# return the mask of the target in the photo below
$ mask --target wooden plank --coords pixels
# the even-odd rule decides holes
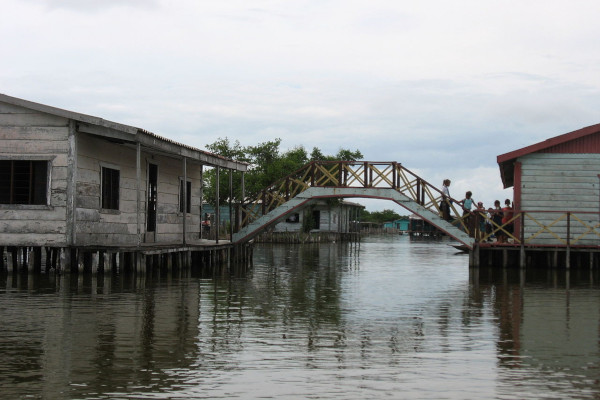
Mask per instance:
[[[536,189],[542,190],[542,188],[546,191],[544,192],[559,190],[568,190],[574,193],[573,190],[597,191],[600,186],[599,184],[592,184],[589,182],[584,183],[572,182],[569,181],[565,182],[557,182],[545,183],[539,187],[534,184],[538,181],[530,180],[527,184],[528,191]]]
[[[561,192],[563,193],[549,193],[542,190],[535,190],[524,193],[521,197],[523,201],[529,201],[533,202],[538,201],[563,203],[566,207],[562,210],[570,210],[572,205],[577,205],[577,203],[584,203],[588,202],[595,203],[598,207],[599,194],[597,189],[596,191],[588,190],[579,192],[575,195],[572,193]]]
[[[0,126],[21,126],[60,127],[67,127],[69,119],[49,114],[32,113],[0,114]]]
[[[32,234],[64,234],[66,231],[66,225],[64,221],[40,220],[32,220],[20,219],[16,220],[0,221],[0,232],[6,233],[25,234],[23,233]]]
[[[76,196],[75,203],[76,201],[76,206],[77,208],[98,209],[100,208],[100,200],[98,196]]]
[[[89,209],[77,208],[76,211],[76,220],[79,221],[95,222],[99,222],[101,218],[100,213],[98,210]]]
[[[0,126],[0,140],[7,140],[11,139],[18,140],[34,140],[57,141],[66,141],[68,137],[68,128],[62,126],[60,127],[33,127],[11,126]]]
[[[19,113],[24,114],[22,113],[28,114],[36,112],[30,109],[20,106],[11,104],[4,102],[0,102],[0,114],[14,114]]]
[[[68,174],[68,167],[56,166],[52,163],[51,173],[52,183],[53,187],[59,187],[55,184],[60,181],[64,183],[64,187],[66,187],[66,178],[67,180]],[[62,184],[59,186],[63,186]]]
[[[64,224],[66,208],[64,207],[56,207],[46,210],[22,210],[0,209],[0,220],[5,221],[17,220],[40,221],[53,221],[60,222]]]
[[[80,182],[84,182],[100,184],[100,171],[99,169],[95,170],[91,170],[83,168],[79,168],[77,169],[78,181]]]
[[[79,238],[79,233],[85,233],[108,234],[128,234],[127,224],[121,223],[115,223],[82,221],[77,221],[76,226],[76,230]]]
[[[96,183],[80,182],[82,181],[76,183],[76,192],[77,196],[94,196],[99,198],[100,196],[100,185]]]
[[[596,177],[597,179],[598,172],[600,169],[595,171],[587,169],[573,170],[559,170],[549,169],[529,170],[523,167],[522,172],[522,177],[524,178],[529,176],[540,177],[550,177],[558,179],[562,177]]]
[[[17,153],[25,155],[30,154],[44,154],[67,153],[68,149],[68,143],[65,141],[54,141],[32,140],[12,140],[8,139],[2,141],[2,148],[1,152],[12,153]]]
[[[65,236],[64,234],[38,233],[34,234],[28,233],[12,233],[0,232],[0,243],[6,246],[62,246],[66,245]]]
[[[77,237],[78,241],[78,245],[87,246],[115,246],[119,247],[128,246],[137,246],[137,235],[109,234],[103,234],[82,232],[78,232]]]
[[[547,160],[577,160],[588,159],[592,160],[596,159],[600,159],[600,155],[593,153],[531,153],[524,157],[520,161],[529,163],[530,162],[547,162]]]

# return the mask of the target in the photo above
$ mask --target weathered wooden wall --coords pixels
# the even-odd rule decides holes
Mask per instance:
[[[577,221],[575,217],[580,219],[590,226],[598,225],[598,215],[600,204],[600,154],[568,154],[534,153],[518,159],[521,163],[521,209],[526,211],[530,210],[592,212],[597,214],[575,214],[571,219],[571,237],[576,238],[588,231],[588,227]],[[558,213],[536,213],[531,215],[544,225],[548,225],[562,215]],[[544,244],[561,244],[551,233],[545,232],[534,239],[531,243]],[[550,228],[561,237],[566,238],[567,222],[565,218]],[[540,230],[540,226],[533,221],[525,219],[525,238]],[[600,241],[600,237],[589,233],[576,244],[588,244],[597,245]]]
[[[138,226],[136,152],[135,148],[113,143],[85,134],[78,134],[78,166],[76,199],[77,209],[76,213],[77,227],[76,231],[77,245],[136,245],[138,240]],[[183,161],[178,159],[150,154],[146,151],[141,151],[140,194],[140,226],[142,238],[146,231],[147,179],[147,166],[148,162],[158,165],[158,181],[157,222],[155,243],[181,243],[183,238],[183,214],[179,212],[179,182],[183,175]],[[188,233],[188,239],[197,239],[199,234],[200,220],[200,165],[187,162],[187,180],[192,182],[191,213],[187,215],[186,229]],[[119,210],[101,210],[101,168],[104,166],[120,169],[120,193]]]
[[[68,164],[67,165],[69,124],[67,119],[0,102],[0,139],[3,143],[0,147],[0,158],[9,159],[50,160],[49,170],[50,178],[49,204],[45,206],[33,205],[0,205],[0,242],[4,245],[54,245],[61,246],[67,243],[66,208]]]
[[[183,230],[183,214],[179,212],[179,181],[183,176],[183,167],[182,161],[167,157],[155,156],[152,162],[158,165],[158,191],[157,214],[157,222],[156,241],[165,243],[172,242],[181,242]],[[187,180],[191,182],[191,212],[187,215],[186,228],[188,235],[187,239],[198,239],[201,219],[200,214],[201,173],[200,172],[200,165],[187,162]],[[145,176],[145,171],[141,176]]]
[[[136,179],[136,148],[130,148],[85,134],[78,134],[77,143],[76,208],[76,245],[136,245],[138,239],[137,234]],[[116,168],[120,170],[119,210],[101,210],[101,170],[102,166]]]

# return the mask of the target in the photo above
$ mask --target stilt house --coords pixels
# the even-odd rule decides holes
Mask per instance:
[[[596,246],[600,244],[600,232],[598,215],[600,203],[600,123],[549,139],[496,157],[504,188],[514,187],[514,204],[517,215],[515,221],[515,233],[527,244],[569,246]]]
[[[0,246],[51,246],[55,247],[108,246],[139,246],[146,243],[156,245],[181,244],[198,239],[201,226],[202,180],[203,166],[208,166],[245,172],[247,164],[236,162],[168,139],[142,129],[117,123],[0,94]]]

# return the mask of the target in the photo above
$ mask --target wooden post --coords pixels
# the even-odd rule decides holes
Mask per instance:
[[[71,272],[72,264],[71,249],[69,248],[61,248],[60,251],[60,271],[64,273],[67,272]]]
[[[92,271],[92,274],[97,274],[98,270],[99,262],[99,258],[100,256],[99,251],[94,251],[92,254],[92,263],[91,267]]]
[[[523,269],[526,267],[526,253],[523,245],[520,246],[519,257],[519,266],[522,270]]]
[[[571,213],[567,211],[567,239],[566,237],[567,242],[565,266],[568,270],[570,267],[570,221]]]
[[[241,191],[240,208],[240,212],[238,215],[238,232],[240,228],[241,229],[245,216],[245,172],[241,172]]]
[[[182,164],[183,162],[183,181],[182,185],[183,193],[183,197],[182,201],[183,207],[182,213],[183,217],[183,235],[182,242],[185,246],[187,238],[186,239],[187,233],[187,196],[188,198],[187,189],[187,158],[183,156]]]
[[[110,273],[112,270],[112,253],[104,252],[103,255],[103,261],[104,269],[104,273]]]
[[[77,264],[79,274],[84,272],[84,261],[85,263],[84,256],[85,256],[84,251],[79,249],[78,251],[77,249]]]
[[[230,242],[234,241],[233,240],[233,228],[234,222],[232,210],[233,188],[233,169],[229,169],[229,199],[228,203],[229,211],[229,228]],[[289,192],[289,187],[288,190]]]
[[[24,266],[24,259],[25,257],[24,252],[24,248],[22,247],[18,247],[16,252],[17,256],[16,266],[18,271],[22,271],[22,270]]]
[[[28,272],[32,272],[34,271],[36,266],[35,259],[34,249],[33,247],[29,247],[27,251],[27,262]]]
[[[125,268],[125,254],[124,252],[120,252],[118,253],[117,254],[117,268],[119,272],[120,273],[124,272]]]
[[[136,209],[137,241],[137,245],[140,246],[141,242],[141,230],[142,232],[141,223],[141,186],[141,145],[139,141],[136,144]]]
[[[204,199],[203,194],[204,196],[203,183],[203,165],[201,164],[199,169],[200,175],[199,201],[200,205],[199,207],[200,219],[199,238],[202,239],[203,237],[203,229],[202,222],[204,221],[204,217],[203,204]]]
[[[216,195],[215,218],[215,224],[212,225],[211,228],[215,228],[215,238],[217,245],[219,241],[220,219],[220,170],[219,166],[216,166]],[[264,208],[264,203],[263,206]]]
[[[141,274],[145,273],[146,261],[146,255],[140,252],[136,252],[136,272]]]
[[[12,248],[7,247],[5,248],[6,262],[6,266],[7,272],[12,273],[14,270],[14,262],[13,253],[11,249]]]

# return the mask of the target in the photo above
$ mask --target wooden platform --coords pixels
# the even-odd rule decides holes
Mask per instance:
[[[593,268],[599,266],[600,254],[600,246],[550,246],[528,245],[524,246],[506,243],[475,243],[472,250],[469,253],[469,265],[472,267],[489,266],[526,268],[527,267],[558,268]]]
[[[139,246],[83,246],[61,247],[31,246],[0,246],[0,271],[15,272],[23,271],[36,272],[51,272],[62,273],[79,272],[104,273],[119,270],[131,270],[141,273],[154,268],[170,268],[174,267],[191,268],[211,268],[225,264],[245,267],[250,266],[251,262],[253,243],[246,243],[236,245],[227,240],[212,240],[203,239],[184,243],[145,243]]]

